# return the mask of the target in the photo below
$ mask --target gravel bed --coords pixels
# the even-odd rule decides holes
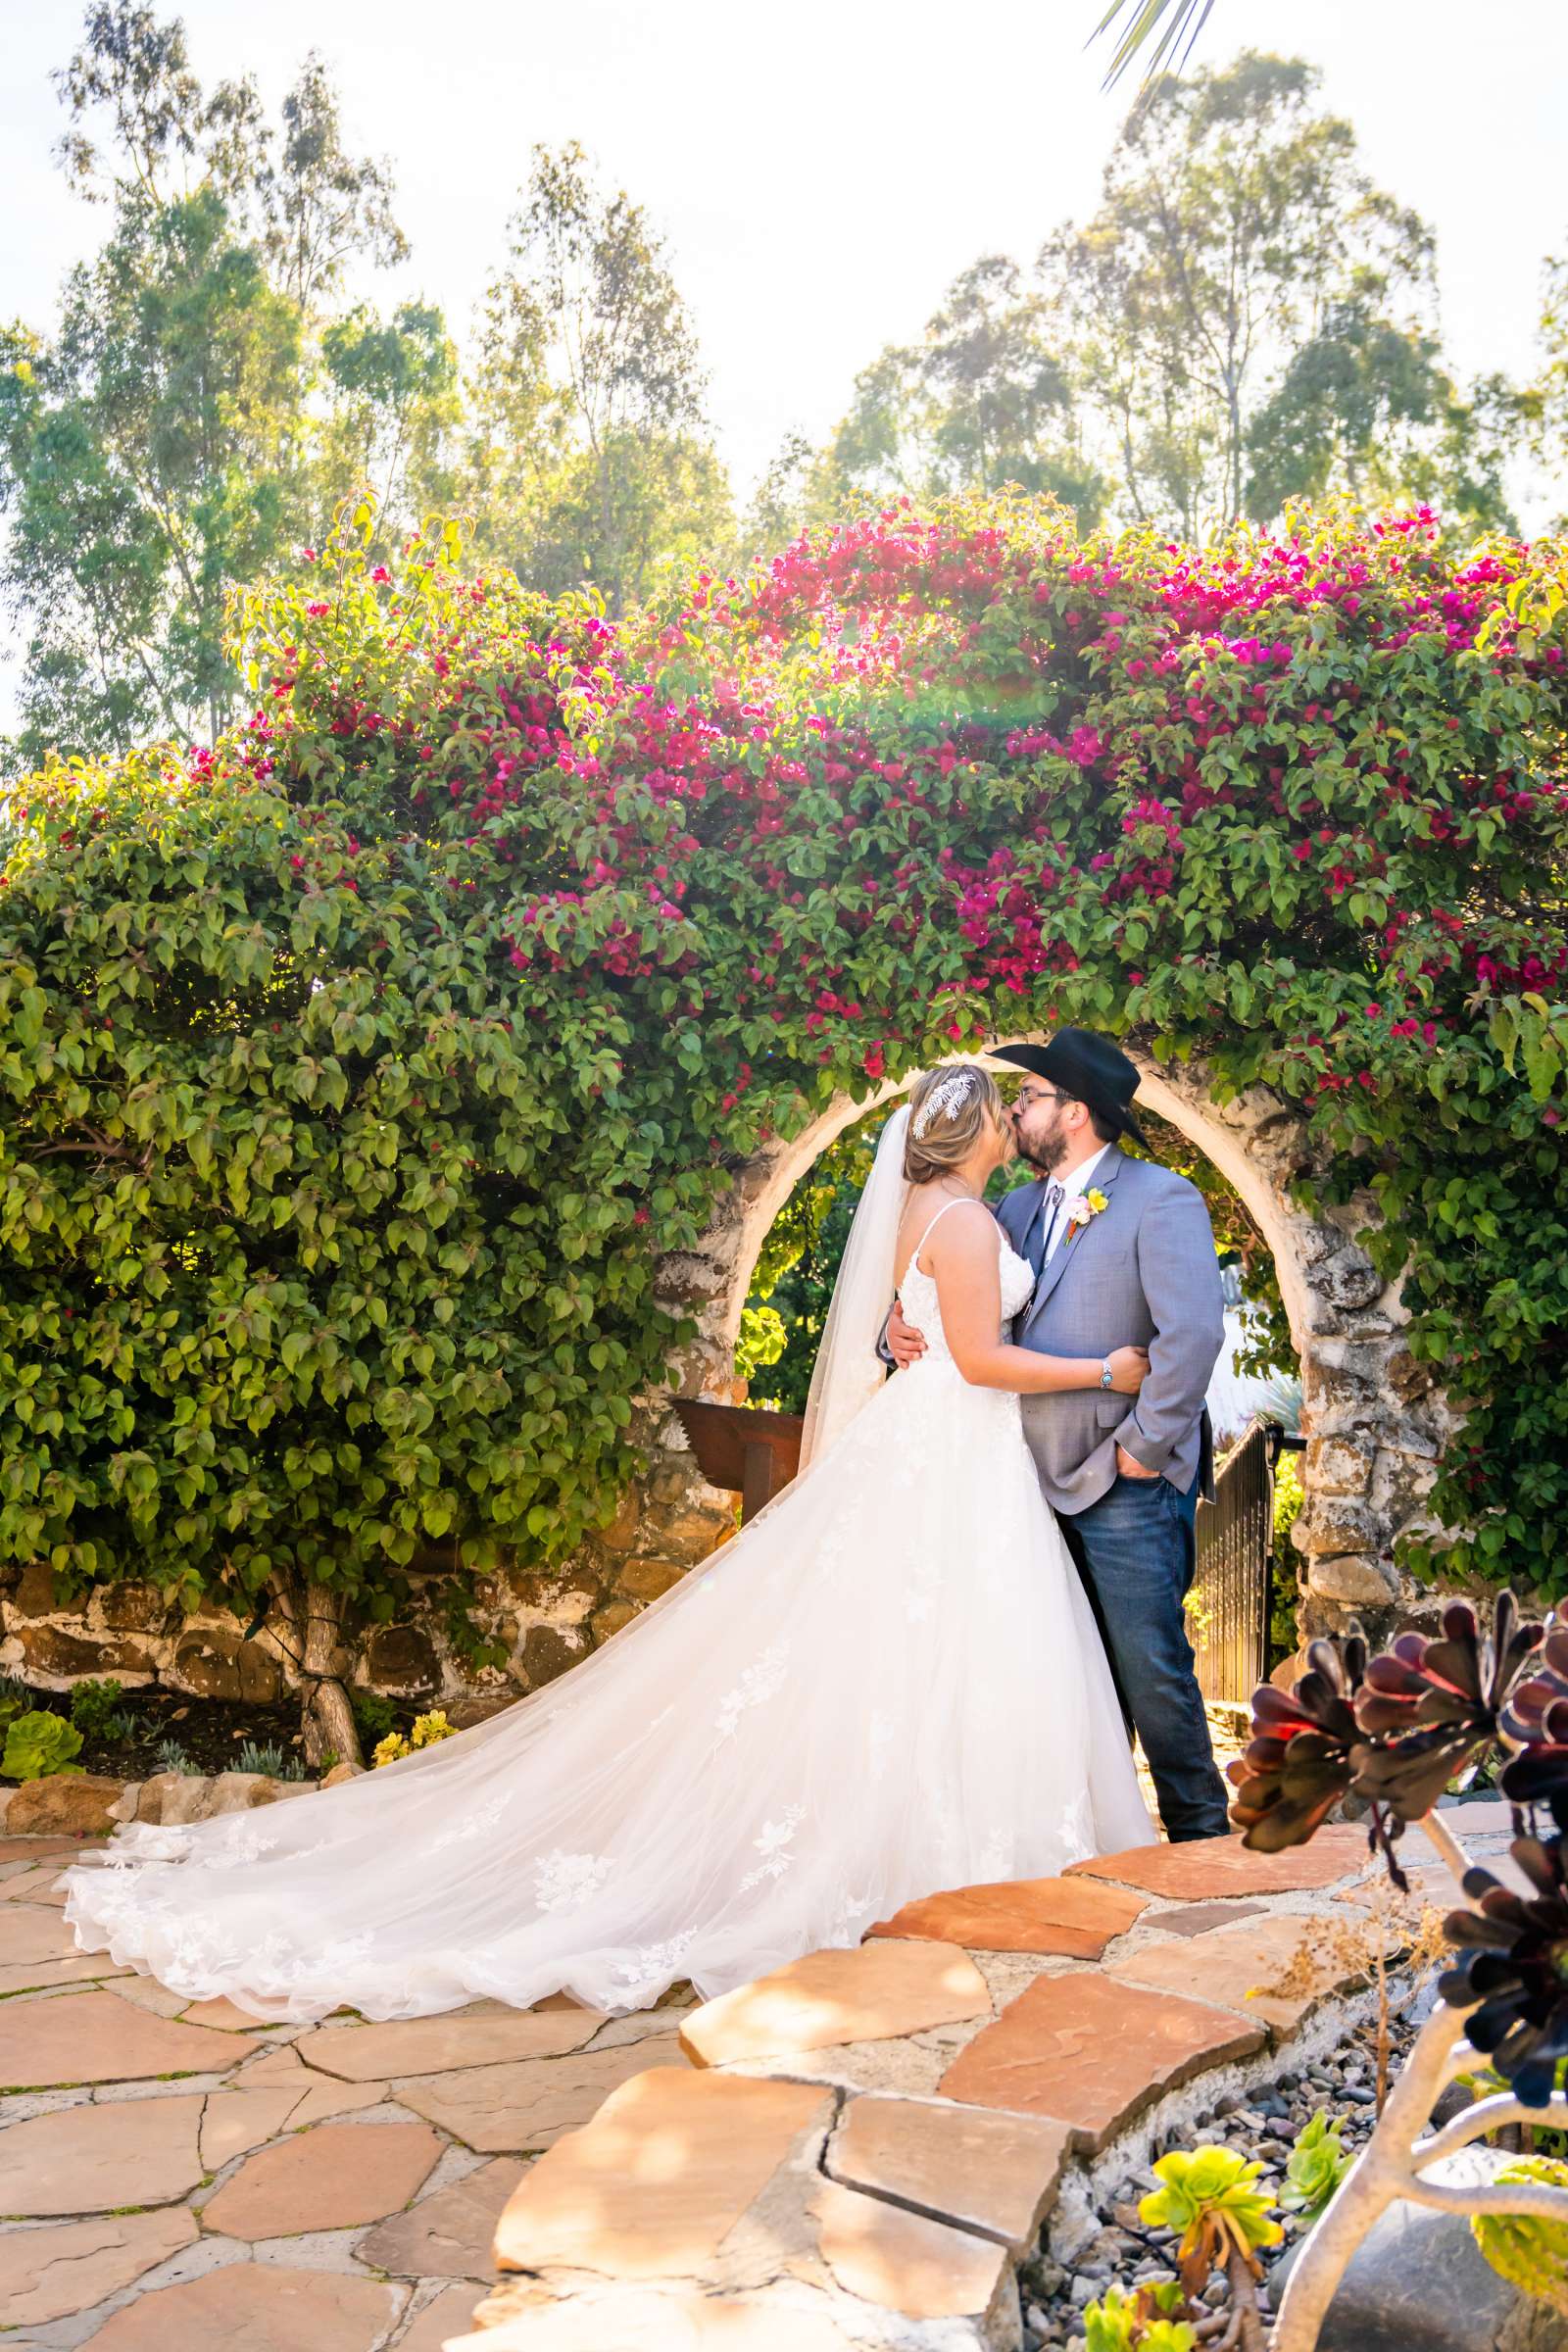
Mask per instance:
[[[1221,2143],[1263,2165],[1258,2190],[1277,2198],[1293,2142],[1317,2112],[1343,2121],[1343,2144],[1353,2155],[1364,2145],[1376,2120],[1376,2034],[1373,2021],[1352,2031],[1341,2046],[1301,2069],[1285,2068],[1270,2083],[1227,2096],[1155,2143],[1150,2161],[1174,2150]],[[1067,2269],[1052,2257],[1046,2243],[1020,2273],[1025,2352],[1047,2347],[1081,2352],[1086,2342],[1082,2310],[1113,2284],[1124,2289],[1174,2277],[1174,2232],[1147,2228],[1137,2215],[1140,2198],[1159,2184],[1152,2169],[1130,2171],[1105,2192],[1097,2209],[1102,2228]],[[1424,2001],[1391,2026],[1391,2081],[1404,2059],[1428,2002]],[[1303,2224],[1283,2214],[1284,2242],[1262,2260],[1270,2267],[1302,2231]],[[1216,2310],[1224,2303],[1229,2289],[1216,2272],[1201,2299]]]

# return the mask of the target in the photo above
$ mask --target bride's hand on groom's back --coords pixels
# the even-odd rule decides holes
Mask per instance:
[[[921,1333],[904,1319],[901,1302],[895,1300],[886,1328],[887,1346],[897,1367],[906,1370],[926,1352],[926,1344]]]

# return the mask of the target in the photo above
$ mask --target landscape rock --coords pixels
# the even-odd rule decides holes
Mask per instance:
[[[203,1627],[190,1629],[177,1642],[168,1678],[172,1685],[197,1696],[270,1706],[278,1699],[282,1687],[281,1665],[273,1652],[255,1640],[247,1641],[240,1632],[220,1627]]]
[[[1326,2314],[1316,2352],[1563,2352],[1568,2345],[1568,2320],[1494,2273],[1476,2246],[1468,2219],[1400,2202],[1380,2217],[1353,2257]],[[1489,2180],[1510,2160],[1504,2152],[1475,2147],[1427,2168],[1427,2178],[1460,2186]],[[1297,2252],[1293,2248],[1272,2273],[1271,2295],[1276,2310]]]
[[[5,1817],[6,1833],[19,1836],[94,1835],[112,1828],[115,1809],[126,1786],[122,1780],[84,1774],[57,1774],[20,1786],[13,1793]]]

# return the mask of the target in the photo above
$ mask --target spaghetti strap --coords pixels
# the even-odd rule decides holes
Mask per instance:
[[[985,1202],[975,1196],[955,1196],[944,1203],[927,1225],[905,1263],[900,1281],[906,1279],[910,1269],[918,1267],[919,1256],[936,1225],[952,1206],[968,1204],[986,1207]],[[1002,1228],[997,1226],[999,1237]]]

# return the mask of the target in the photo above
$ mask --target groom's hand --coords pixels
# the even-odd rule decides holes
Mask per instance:
[[[904,1319],[901,1303],[896,1300],[890,1314],[886,1330],[887,1346],[899,1369],[908,1368],[926,1352],[926,1344],[921,1333]]]
[[[1116,1464],[1119,1475],[1139,1480],[1152,1480],[1158,1477],[1161,1473],[1149,1469],[1118,1443],[1116,1449]]]

